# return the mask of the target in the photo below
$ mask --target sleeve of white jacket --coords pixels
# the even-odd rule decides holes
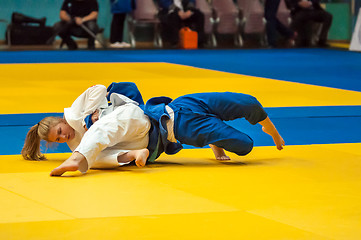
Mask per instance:
[[[100,153],[105,149],[111,147],[114,149],[118,148],[119,151],[124,150],[128,150],[139,149],[147,147],[149,139],[148,138],[148,133],[150,126],[150,122],[148,118],[141,109],[133,104],[127,104],[117,108],[111,113],[98,120],[90,128],[84,135],[79,145],[75,150],[75,152],[79,152],[87,159],[88,165],[88,169],[93,167]],[[98,168],[100,164],[96,164]]]
[[[105,86],[101,85],[96,85],[89,88],[85,91],[75,100],[70,108],[64,108],[64,114],[65,118],[69,125],[77,131],[82,135],[85,131],[83,127],[84,127],[84,118],[88,115],[92,113],[101,106],[106,105],[107,107],[107,102],[106,98],[107,90]]]
[[[84,108],[83,113],[85,116],[94,112],[100,105],[104,103],[105,99],[106,99],[107,89],[104,85],[96,85],[91,87],[87,90],[88,92],[87,97],[87,101],[84,102]]]
[[[103,104],[106,97],[107,91],[106,87],[103,85],[94,85],[82,93],[73,103],[71,107],[77,110],[84,115],[87,115],[94,112],[101,104]]]

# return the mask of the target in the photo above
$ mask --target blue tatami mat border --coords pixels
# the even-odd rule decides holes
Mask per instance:
[[[308,49],[230,49],[226,50],[222,49],[180,50],[107,50],[85,51],[86,50],[72,51],[33,51],[11,52],[0,52],[0,64],[13,63],[55,63],[120,62],[162,62],[179,64],[231,73],[247,75],[308,84],[323,86],[356,91],[361,91],[360,77],[361,75],[361,53],[341,50],[327,49],[319,49],[312,48]]]
[[[361,142],[361,129],[359,125],[361,121],[361,106],[329,106],[325,107],[295,107],[273,108],[265,108],[269,115],[288,145],[330,144],[331,143],[350,143]],[[20,154],[25,138],[26,134],[30,127],[34,125],[46,116],[57,116],[62,117],[63,113],[37,113],[35,114],[20,114],[0,115],[0,137],[1,155],[9,155]],[[274,144],[271,137],[262,132],[260,125],[253,126],[243,119],[228,122],[228,124],[252,137],[254,141],[255,146],[273,146]],[[71,152],[66,144],[58,144],[52,148],[46,149],[44,148],[43,152],[53,153],[56,152]],[[193,147],[185,145],[185,149]]]

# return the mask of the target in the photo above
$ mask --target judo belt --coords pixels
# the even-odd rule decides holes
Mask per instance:
[[[151,127],[149,131],[149,142],[147,148],[148,149],[150,154],[147,160],[147,162],[154,162],[159,156],[163,151],[162,152],[162,147],[161,145],[162,143],[159,129],[157,127],[157,122],[153,120],[151,120]]]
[[[158,135],[157,144],[155,149],[151,155],[147,160],[149,162],[153,162],[157,159],[158,155],[159,148],[161,141],[159,133]]]

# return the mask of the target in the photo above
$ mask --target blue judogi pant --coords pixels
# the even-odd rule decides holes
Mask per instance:
[[[246,134],[226,124],[224,121],[232,120],[243,117],[253,125],[265,119],[267,115],[262,106],[255,97],[246,94],[227,92],[213,92],[211,93],[200,93],[185,95],[174,100],[168,104],[174,111],[174,130],[175,138],[183,144],[192,145],[198,147],[202,147],[209,144],[213,144],[228,151],[241,155],[246,155],[253,149],[253,140]]]

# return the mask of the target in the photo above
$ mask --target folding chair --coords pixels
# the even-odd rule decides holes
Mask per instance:
[[[289,26],[291,22],[291,18],[290,11],[287,7],[285,1],[286,0],[280,0],[280,2],[277,13],[277,17],[281,23],[285,25],[285,26]]]
[[[9,47],[11,45],[10,32],[8,27],[6,30],[5,36],[6,34],[6,42]],[[9,23],[8,21],[4,19],[0,19],[0,24],[1,22],[6,24],[7,26]]]
[[[266,46],[266,40],[265,27],[266,21],[264,17],[264,9],[262,5],[259,0],[237,0],[237,4],[239,8],[242,13],[242,22],[241,26],[243,35],[244,34],[260,34],[261,36],[261,40],[260,42],[262,46]]]
[[[243,46],[243,40],[240,31],[240,27],[239,12],[233,1],[234,0],[212,0],[211,5],[214,10],[214,13],[216,17],[215,23],[215,32],[218,34],[234,34],[234,42],[236,46]]]
[[[160,33],[160,22],[157,15],[158,14],[158,10],[153,0],[136,0],[136,8],[128,17],[128,24],[130,41],[133,48],[136,46],[135,30],[137,26],[144,26],[153,25],[154,29],[154,35],[153,42],[154,46],[161,48],[163,44],[162,39]]]
[[[213,17],[213,13],[211,7],[207,1],[208,0],[196,0],[196,8],[198,8],[204,15],[205,20],[204,29],[205,34],[210,37],[210,42],[211,46],[216,47],[217,45],[217,41],[213,29],[214,31],[214,27],[215,21]]]

